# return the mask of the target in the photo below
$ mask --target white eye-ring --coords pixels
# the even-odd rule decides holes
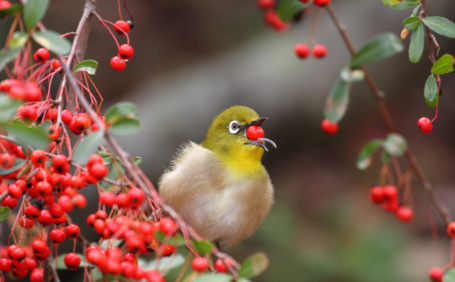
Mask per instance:
[[[238,133],[240,129],[240,124],[239,126],[238,121],[234,120],[232,121],[231,121],[228,128],[230,133],[233,134],[234,134]]]

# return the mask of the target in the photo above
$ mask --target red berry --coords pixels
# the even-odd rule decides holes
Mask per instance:
[[[330,4],[331,0],[314,0],[313,3],[314,5],[319,6],[324,6]]]
[[[275,0],[257,0],[257,4],[260,8],[265,9],[270,9],[274,8],[275,4]]]
[[[447,233],[451,238],[455,238],[455,221],[453,221],[449,223],[447,227]]]
[[[418,121],[418,124],[421,129],[423,133],[427,133],[431,132],[433,127],[431,122],[429,118],[425,117],[421,117]]]
[[[41,197],[45,197],[51,194],[53,189],[50,183],[46,181],[39,181],[35,186],[38,193]]]
[[[438,267],[434,267],[430,269],[429,274],[430,279],[434,282],[442,282],[443,275],[444,273],[442,269]]]
[[[53,165],[56,166],[66,166],[64,165],[68,164],[68,160],[66,156],[61,154],[59,155],[55,155],[52,160]]]
[[[64,211],[68,213],[72,211],[74,206],[70,197],[66,195],[63,195],[58,198],[58,202],[63,209]]]
[[[54,203],[49,207],[49,211],[52,217],[55,218],[59,218],[64,215],[65,212],[61,205],[58,203]]]
[[[384,187],[383,191],[385,199],[385,200],[389,202],[397,200],[398,196],[398,191],[396,187],[392,185],[388,185]]]
[[[129,194],[123,193],[121,193],[116,196],[116,204],[120,207],[129,208],[130,204],[130,199]]]
[[[30,218],[35,219],[37,219],[41,214],[41,210],[39,210],[36,206],[30,205],[24,209],[24,211],[25,215]]]
[[[74,134],[79,135],[81,134],[89,128],[91,124],[91,121],[87,113],[80,113],[74,116],[73,116],[69,125],[70,129]]]
[[[81,194],[76,194],[72,200],[72,203],[73,201],[75,207],[80,208],[80,209],[85,207],[87,203],[86,197],[85,196]]]
[[[274,29],[278,31],[282,31],[286,30],[289,26],[289,24],[285,22],[283,22],[278,14],[275,10],[271,9],[267,11],[266,11],[264,15],[264,19],[267,24]]]
[[[338,124],[330,121],[328,119],[324,119],[321,124],[321,126],[322,130],[328,134],[332,135],[337,133],[338,129]]]
[[[61,113],[62,122],[67,125],[69,125],[73,117],[73,115],[70,111],[65,109]]]
[[[58,243],[56,244],[63,242],[65,238],[65,234],[62,230],[58,229],[54,229],[49,233],[49,237],[53,243]]]
[[[3,10],[8,8],[12,6],[12,5],[9,1],[5,0],[1,1],[0,2],[0,10]]]
[[[209,265],[207,259],[204,257],[195,257],[192,262],[191,266],[193,270],[201,272],[207,270]]]
[[[327,53],[327,49],[324,45],[320,44],[316,44],[313,48],[312,53],[313,51],[313,56],[316,58],[321,58],[325,57]]]
[[[78,225],[74,224],[71,224],[66,227],[65,232],[66,236],[70,239],[75,239],[79,236],[80,232],[80,229]]]
[[[47,155],[46,154],[43,150],[36,150],[34,151],[33,151],[30,157],[30,159],[35,167],[44,167],[46,163],[47,159]]]
[[[128,191],[129,196],[131,205],[135,209],[139,208],[142,204],[145,198],[145,194],[141,189],[134,187]]]
[[[43,253],[34,253],[35,258],[39,259],[40,260],[46,260],[50,255],[50,250],[47,246],[45,250]]]
[[[48,60],[49,56],[49,51],[47,49],[43,48],[39,48],[35,53],[34,55],[34,59],[38,62],[42,64]]]
[[[114,24],[114,30],[120,35],[124,35],[124,34],[129,32],[130,28],[130,26],[126,21],[120,20]]]
[[[43,210],[42,209],[41,214],[36,220],[44,226],[48,226],[47,225],[53,224],[53,219],[48,210]]]
[[[6,153],[7,154],[2,154],[0,157],[0,165],[1,167],[6,169],[12,167],[14,163],[14,156]]]
[[[118,54],[123,60],[127,61],[131,59],[134,53],[134,49],[130,45],[124,44],[123,44],[119,46],[118,50]]]
[[[14,198],[8,195],[1,203],[2,206],[5,206],[11,208],[9,209],[13,209],[17,206],[18,202],[17,199]]]
[[[12,271],[12,263],[11,259],[7,258],[3,258],[1,259],[0,260],[0,270],[4,272],[8,272]]]
[[[176,224],[173,219],[172,219],[168,217],[164,217],[166,218],[162,218],[158,223],[158,228],[163,234],[171,236],[172,235],[173,235],[177,232],[178,228]]]
[[[11,254],[11,258],[18,261],[23,260],[26,256],[27,255],[24,249],[18,247],[14,249]]]
[[[78,268],[79,268],[81,260],[79,256],[77,254],[73,253],[67,253],[64,258],[64,262],[68,269],[71,270],[75,270]]]
[[[53,59],[52,62],[52,68],[55,70],[57,70],[61,68],[61,64],[59,60],[57,59]]]
[[[31,82],[29,82],[25,84],[24,89],[24,95],[26,100],[30,102],[35,101],[40,101],[42,92],[40,87],[38,87],[35,83]]]
[[[385,199],[384,192],[381,186],[375,186],[370,189],[369,197],[370,201],[376,204],[380,204],[384,202]]]
[[[33,269],[30,275],[30,282],[42,282],[44,278],[44,270],[41,268],[37,268]]]
[[[7,189],[10,196],[11,196],[16,199],[19,199],[23,194],[23,190],[17,185],[13,183],[9,185]]]
[[[152,269],[153,270],[148,270],[145,274],[145,279],[149,282],[165,282],[165,280],[161,274],[156,270]]]
[[[128,262],[134,265],[138,265],[137,264],[138,261],[136,256],[132,253],[126,253],[123,257],[123,261]]]
[[[252,125],[248,127],[246,131],[247,138],[251,139],[252,140],[257,140],[264,137],[264,133],[263,129],[259,126],[255,125]]]
[[[102,192],[99,196],[99,201],[100,203],[105,205],[109,207],[112,207],[116,202],[116,197],[114,193],[105,191],[106,192]]]
[[[32,249],[34,254],[40,254],[45,253],[46,249],[48,248],[46,242],[43,240],[41,240],[37,239],[32,242]]]
[[[114,56],[111,60],[110,63],[111,67],[115,70],[117,71],[121,71],[125,69],[126,65],[126,64],[125,60],[118,56]]]
[[[310,52],[310,49],[307,44],[299,43],[300,44],[296,44],[294,49],[295,53],[299,58],[303,59],[307,58]]]
[[[176,249],[176,247],[172,245],[168,244],[162,244],[159,246],[158,253],[159,255],[164,256],[168,256],[174,253]]]
[[[34,219],[27,218],[26,216],[22,216],[19,221],[19,225],[24,228],[27,229],[31,229],[33,227],[34,223]]]
[[[53,125],[50,125],[49,131],[47,135],[49,139],[53,141],[57,140],[60,136],[61,132],[61,128],[60,126],[56,124],[51,124]]]
[[[108,174],[108,170],[107,166],[101,163],[97,163],[92,166],[88,169],[90,175],[98,179],[100,179],[104,177]]]
[[[406,223],[411,221],[413,217],[413,211],[410,207],[404,206],[402,206],[398,208],[395,213],[396,213],[396,217],[401,221]]]
[[[215,267],[217,271],[221,273],[226,273],[230,271],[226,265],[232,267],[233,265],[231,261],[227,259],[224,260],[219,258],[215,263]]]
[[[31,257],[25,259],[27,265],[27,269],[29,270],[33,270],[37,268],[37,263],[35,259]]]

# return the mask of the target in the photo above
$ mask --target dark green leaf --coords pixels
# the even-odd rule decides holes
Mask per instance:
[[[138,110],[136,105],[130,102],[121,102],[111,106],[106,112],[105,115],[106,119],[106,123],[110,123],[115,122],[118,120],[126,118],[133,118],[137,114]]]
[[[48,6],[49,4],[49,0],[28,0],[30,1],[26,1],[24,9],[24,20],[26,28],[29,30],[33,29],[37,24],[41,21],[45,14]]]
[[[26,162],[26,160],[25,159],[17,158],[17,156],[14,160],[14,162],[13,166],[7,169],[1,168],[0,169],[0,176],[2,175],[6,175],[14,172],[21,168]]]
[[[324,115],[326,119],[330,120],[332,122],[337,123],[341,120],[345,113],[349,102],[349,90],[348,83],[341,79],[338,80],[332,89],[329,95],[326,100],[324,111]]]
[[[22,48],[28,39],[29,38],[29,34],[24,32],[15,32],[13,35],[9,44],[9,48],[12,49],[18,49]]]
[[[240,268],[238,273],[240,277],[251,278],[259,275],[268,267],[269,261],[269,260],[265,253],[260,252],[255,254],[254,254],[249,257],[242,263],[241,268]]]
[[[365,76],[363,71],[358,69],[353,70],[347,67],[344,67],[340,74],[340,78],[347,83],[358,82],[363,80]]]
[[[448,282],[455,282],[455,268],[451,267],[453,268],[451,268],[445,272],[443,276],[443,280],[441,281]]]
[[[436,61],[431,70],[432,74],[440,74],[438,75],[446,74],[452,72],[454,72],[454,58],[453,56],[449,54],[445,54]]]
[[[0,94],[0,123],[4,123],[8,122],[12,119],[15,114],[18,107],[22,104],[20,100],[13,99],[8,96],[4,94]]]
[[[403,0],[397,5],[387,5],[391,8],[396,10],[400,10],[407,9],[413,7],[421,2],[420,0]]]
[[[156,233],[155,231],[155,237],[159,242],[164,243],[162,242],[176,246],[184,246],[186,242],[182,235],[178,234],[174,236],[170,237],[167,236],[162,233],[161,231],[157,231]]]
[[[451,38],[455,38],[455,23],[454,23],[446,18],[438,16],[432,16],[423,18],[422,19],[425,25],[433,31],[443,36],[445,36]]]
[[[204,255],[212,252],[213,248],[213,243],[209,241],[195,240],[191,242],[193,243],[192,244],[199,253],[199,254]]]
[[[390,133],[387,137],[383,144],[383,147],[387,152],[393,156],[400,156],[404,154],[404,153],[407,149],[407,143],[404,137],[398,134],[394,133]]]
[[[381,139],[376,139],[369,141],[361,150],[357,158],[357,168],[360,170],[364,170],[370,166],[371,165],[374,153],[382,146],[384,141]]]
[[[2,222],[6,220],[10,214],[11,211],[10,210],[8,207],[0,207],[0,222]]]
[[[157,259],[150,261],[146,261],[142,259],[138,259],[138,265],[143,267],[145,271],[152,269],[158,270],[163,276],[170,270],[174,268],[180,267],[185,262],[185,258],[180,254],[178,253],[167,257],[161,257]]]
[[[49,138],[47,137],[47,133],[42,129],[38,127],[30,127],[20,121],[15,120],[10,123],[4,123],[0,125],[5,131],[7,131],[9,136],[17,141],[21,145],[23,149],[27,149],[30,147],[33,149],[42,149],[48,146],[50,142]]]
[[[56,268],[57,269],[62,270],[66,270],[67,268],[64,262],[64,257],[65,257],[67,253],[63,253],[56,258],[56,262],[53,262],[53,263]],[[81,259],[80,263],[79,268],[83,268],[86,266],[93,266],[87,262],[86,261],[83,255],[76,253],[80,258]]]
[[[409,17],[405,19],[403,23],[405,28],[410,31],[413,31],[418,28],[421,23],[420,18],[418,17]]]
[[[393,5],[397,5],[401,2],[398,0],[382,0],[385,5],[389,6]]]
[[[297,0],[283,0],[278,2],[276,10],[281,19],[281,20],[286,22],[292,19],[296,14],[300,12],[306,7],[310,5],[311,3],[304,4],[301,2]]]
[[[381,153],[381,159],[383,163],[390,164],[392,159],[392,157],[387,151],[383,150]]]
[[[72,160],[80,164],[85,164],[91,156],[92,154],[96,152],[101,141],[104,135],[104,131],[99,130],[98,131],[84,137],[84,138],[76,147],[73,152],[72,156]]]
[[[22,11],[22,5],[18,4],[13,4],[12,6],[6,9],[4,9],[0,10],[0,20],[2,20],[7,17],[7,16],[16,14]]]
[[[32,36],[35,41],[43,47],[56,54],[61,55],[66,55],[70,52],[71,48],[71,43],[65,38],[60,37],[60,34],[49,30],[44,31],[39,31],[35,32]]]
[[[377,36],[360,49],[357,53],[353,55],[350,64],[352,68],[355,68],[378,61],[382,60],[403,51],[404,47],[399,37],[394,34],[390,33],[385,33]]]
[[[86,60],[79,63],[74,67],[73,72],[74,73],[77,71],[86,71],[88,74],[93,75],[97,72],[96,71],[98,64],[95,60]]]
[[[221,273],[209,273],[198,276],[193,280],[191,281],[195,282],[229,282],[233,280],[233,276],[231,274]]]
[[[408,53],[410,62],[415,63],[416,63],[420,60],[423,53],[424,47],[425,33],[423,24],[419,22],[417,29],[413,31],[410,42],[409,49]]]
[[[7,49],[3,49],[1,50],[0,51],[0,71],[3,71],[4,68],[6,64],[7,64],[15,59],[21,50],[22,49],[11,49],[5,50]]]
[[[424,95],[425,101],[428,107],[435,107],[438,103],[439,96],[438,89],[437,81],[436,80],[435,75],[431,74],[428,78],[425,84],[424,91]]]
[[[109,130],[112,133],[120,135],[124,135],[131,134],[135,132],[140,129],[141,125],[140,121],[139,120],[135,118],[130,118],[132,119],[123,119],[119,120],[114,123],[111,123]]]

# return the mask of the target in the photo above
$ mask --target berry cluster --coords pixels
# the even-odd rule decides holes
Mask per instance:
[[[111,67],[116,71],[120,71],[124,70],[126,66],[126,62],[130,60],[132,57],[134,53],[134,51],[133,47],[128,44],[123,44],[118,47],[118,55],[113,57],[110,62]],[[114,29],[119,35],[123,35],[127,36],[127,34],[133,26],[132,22],[127,22],[123,20],[120,20],[114,23]]]
[[[296,44],[294,49],[296,54],[300,59],[304,59],[308,57],[310,53],[310,49],[308,45],[304,43],[299,43],[297,44]],[[327,48],[322,44],[317,44],[313,46],[312,53],[313,57],[317,58],[317,59],[325,57],[327,53]]]
[[[372,203],[376,204],[381,205],[383,209],[390,212],[395,213],[397,219],[403,222],[410,222],[412,219],[414,214],[412,208],[400,204],[398,191],[396,187],[392,185],[387,185],[383,187],[378,185],[371,187],[369,194],[369,198]]]
[[[321,123],[321,127],[324,132],[331,135],[336,134],[338,131],[339,127],[337,123],[329,121],[328,119],[324,119]]]

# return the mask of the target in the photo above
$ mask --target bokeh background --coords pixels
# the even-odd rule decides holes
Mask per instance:
[[[240,261],[256,251],[264,251],[271,258],[268,270],[253,281],[353,281],[428,281],[427,272],[433,266],[442,266],[449,261],[449,243],[441,220],[435,215],[437,230],[435,237],[428,220],[428,201],[419,183],[413,180],[412,190],[415,218],[411,223],[401,224],[395,216],[368,202],[368,190],[379,179],[380,167],[378,158],[367,171],[356,170],[355,163],[358,152],[369,139],[386,137],[387,131],[374,98],[364,82],[353,85],[349,108],[336,136],[327,136],[320,128],[324,101],[340,72],[349,60],[349,55],[326,11],[322,12],[316,31],[316,40],[328,46],[328,56],[320,61],[310,58],[304,61],[297,59],[293,51],[294,45],[305,40],[309,34],[314,12],[310,10],[285,33],[276,33],[265,25],[262,12],[252,0],[199,0],[183,1],[161,0],[126,1],[134,19],[135,27],[129,34],[136,53],[123,72],[115,72],[109,66],[109,59],[116,54],[116,47],[109,34],[98,22],[94,21],[86,56],[100,62],[94,80],[104,98],[103,109],[119,101],[132,101],[138,105],[142,126],[140,133],[119,137],[119,141],[131,155],[143,158],[141,166],[155,185],[179,145],[188,140],[201,142],[213,118],[225,108],[238,104],[253,107],[260,115],[270,118],[263,126],[267,137],[278,143],[278,148],[265,154],[263,161],[269,172],[276,189],[276,202],[268,217],[253,236],[227,252]],[[428,45],[420,64],[409,63],[405,52],[367,68],[386,95],[386,99],[397,126],[407,139],[426,175],[434,185],[437,198],[455,213],[454,172],[454,75],[443,76],[443,94],[433,132],[425,136],[418,128],[417,121],[420,116],[434,116],[434,110],[426,107],[423,97],[423,87],[431,66],[427,58]],[[403,19],[410,15],[411,10],[397,11],[388,8],[379,0],[371,1],[333,1],[332,5],[357,49],[378,33],[389,31],[399,35]],[[85,1],[52,1],[44,23],[47,27],[63,33],[76,28]],[[444,16],[455,22],[453,1],[427,1],[429,14]],[[98,11],[102,17],[115,22],[119,17],[115,1],[100,1]],[[437,37],[443,53],[455,53],[453,41]],[[76,221],[95,209],[97,197],[91,197],[88,210],[75,215]]]

